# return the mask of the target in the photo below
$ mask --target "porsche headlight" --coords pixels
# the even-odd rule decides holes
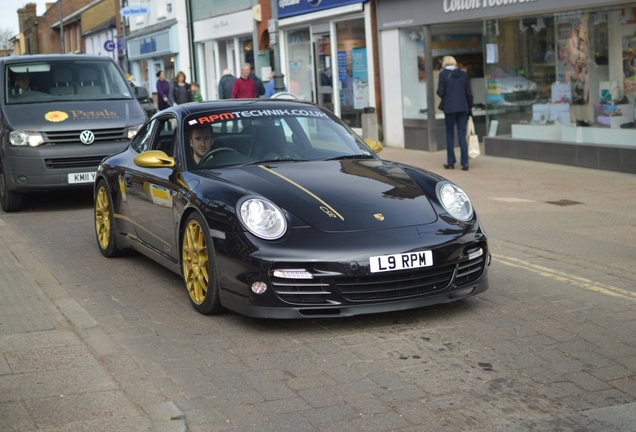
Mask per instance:
[[[442,183],[438,185],[437,190],[438,197],[441,203],[450,215],[461,221],[467,221],[471,219],[474,213],[472,205],[468,197],[465,192],[455,185],[451,183]]]
[[[280,238],[285,233],[287,226],[286,220],[282,212],[276,205],[269,201],[261,198],[248,198],[238,204],[238,213],[241,221],[248,231],[261,238],[268,240],[274,240]]]
[[[15,130],[10,133],[9,137],[9,141],[11,145],[18,146],[28,146],[35,147],[39,146],[44,143],[43,137],[39,132],[29,131]]]

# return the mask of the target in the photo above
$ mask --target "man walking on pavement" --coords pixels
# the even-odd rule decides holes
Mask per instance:
[[[250,64],[247,63],[242,66],[241,71],[241,76],[235,80],[232,90],[231,99],[245,98],[256,98],[256,92],[254,80],[250,76],[251,68]]]

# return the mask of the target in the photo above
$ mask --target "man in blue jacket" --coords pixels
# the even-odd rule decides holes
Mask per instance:
[[[457,67],[457,63],[455,58],[451,56],[444,56],[442,66],[443,70],[440,72],[437,93],[442,100],[441,105],[445,115],[446,138],[447,150],[447,164],[443,164],[445,169],[453,169],[456,162],[454,150],[454,135],[455,123],[457,126],[458,139],[461,155],[461,164],[462,170],[469,170],[466,136],[466,132],[468,116],[473,106],[473,95],[470,86],[468,74]]]

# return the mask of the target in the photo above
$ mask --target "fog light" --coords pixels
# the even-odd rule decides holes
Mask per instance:
[[[273,271],[273,276],[281,278],[294,279],[313,279],[313,275],[304,269],[280,269]]]
[[[469,261],[470,260],[482,256],[484,252],[482,248],[477,249],[479,250],[470,251],[468,254]]]
[[[252,291],[256,294],[262,294],[266,292],[267,288],[267,284],[261,281],[256,281],[258,282],[254,282],[251,286]]]

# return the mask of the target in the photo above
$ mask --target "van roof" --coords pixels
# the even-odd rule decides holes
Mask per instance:
[[[32,55],[25,55],[4,57],[0,57],[0,64],[13,63],[28,63],[37,61],[41,61],[72,60],[79,60],[84,61],[88,60],[101,61],[113,61],[112,58],[104,56],[88,54],[36,54]]]

